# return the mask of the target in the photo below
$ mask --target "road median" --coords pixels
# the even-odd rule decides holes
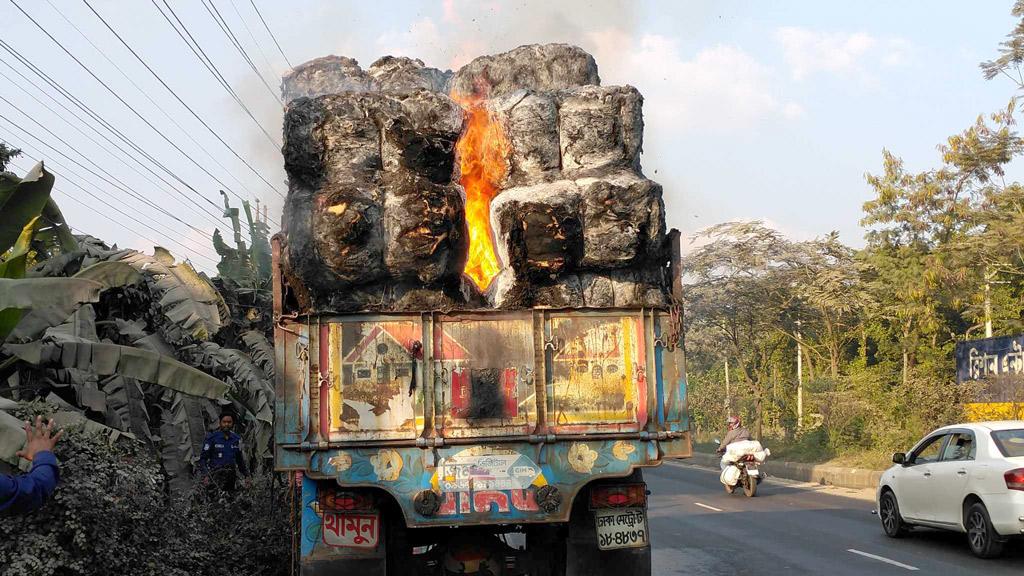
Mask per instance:
[[[868,488],[873,489],[877,487],[882,471],[868,469],[805,463],[789,462],[769,459],[762,467],[769,477],[773,476],[786,479],[814,483],[822,485],[859,489]],[[695,452],[688,462],[693,464],[715,468],[719,467],[720,457],[714,454]]]

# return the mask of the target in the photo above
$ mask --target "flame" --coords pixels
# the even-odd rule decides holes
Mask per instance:
[[[490,203],[499,191],[499,185],[506,175],[507,167],[506,161],[510,148],[509,144],[499,123],[490,115],[479,96],[466,96],[453,93],[451,97],[467,111],[467,127],[455,147],[461,170],[461,182],[466,194],[466,216],[469,232],[469,252],[464,272],[482,290],[486,290],[494,276],[498,274],[500,267],[495,251],[490,222]]]

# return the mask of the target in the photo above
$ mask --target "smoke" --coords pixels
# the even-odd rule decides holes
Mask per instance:
[[[478,56],[506,51],[525,44],[558,42],[577,45],[595,56],[603,85],[634,84],[645,97],[644,173],[664,185],[668,224],[689,232],[694,229],[697,206],[707,206],[709,199],[691,197],[692,181],[685,157],[680,157],[681,142],[697,141],[710,132],[742,135],[766,121],[784,122],[801,116],[801,106],[778,95],[776,72],[736,45],[716,45],[690,52],[679,42],[700,32],[716,14],[713,7],[687,7],[686,18],[674,20],[672,37],[644,32],[644,23],[661,18],[665,7],[621,1],[599,2],[584,0],[530,0],[514,2],[445,0],[432,4],[414,4],[419,10],[382,10],[373,3],[327,3],[279,14],[277,29],[294,65],[332,53],[356,58],[364,69],[382,55],[417,57],[430,67],[455,70]],[[285,177],[280,154],[232,102],[228,102],[246,145],[245,151],[269,180],[282,188]],[[270,133],[280,138],[282,114],[279,104],[271,100],[260,82],[251,73],[235,87]],[[280,215],[281,200],[257,183],[271,203],[271,214]],[[278,218],[271,216],[273,229]]]

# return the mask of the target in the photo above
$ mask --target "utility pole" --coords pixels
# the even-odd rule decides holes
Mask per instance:
[[[800,432],[803,427],[803,396],[802,373],[802,350],[800,328],[802,322],[798,319],[796,323],[797,357],[797,378],[798,382],[797,399],[797,428]]]
[[[990,276],[986,273],[984,292],[984,305],[985,327],[985,337],[990,339],[993,335],[992,324],[992,314],[990,288],[991,284],[990,280]]]
[[[727,417],[732,415],[731,412],[731,393],[730,389],[729,366],[728,359],[726,356],[725,361],[725,384],[726,388],[725,401],[725,409],[727,413]]]

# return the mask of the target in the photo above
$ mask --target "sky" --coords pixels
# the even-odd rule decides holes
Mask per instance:
[[[287,187],[280,150],[282,106],[275,95],[280,76],[292,66],[328,54],[355,57],[365,68],[382,55],[411,56],[440,69],[456,69],[476,57],[532,43],[564,42],[577,45],[595,55],[603,85],[635,85],[644,96],[645,134],[642,162],[646,176],[663,184],[668,224],[690,237],[703,228],[728,220],[761,220],[799,241],[837,231],[848,245],[863,245],[862,204],[873,196],[863,176],[881,170],[883,148],[901,156],[912,171],[938,166],[937,144],[973,123],[977,116],[1004,107],[1016,91],[1009,79],[984,80],[978,68],[1014,25],[1009,1],[715,2],[468,1],[335,2],[247,0],[137,0],[0,0],[0,38],[89,111],[84,111],[0,47],[0,138],[27,152],[13,167],[20,173],[41,157],[58,178],[54,194],[71,227],[113,243],[150,252],[156,243],[212,274],[216,258],[209,237],[216,225],[224,233],[222,189],[235,207],[243,198],[267,206],[271,227],[276,232]],[[164,15],[204,50],[196,56]],[[142,59],[137,60],[111,29]],[[234,40],[216,22],[219,16]]]

